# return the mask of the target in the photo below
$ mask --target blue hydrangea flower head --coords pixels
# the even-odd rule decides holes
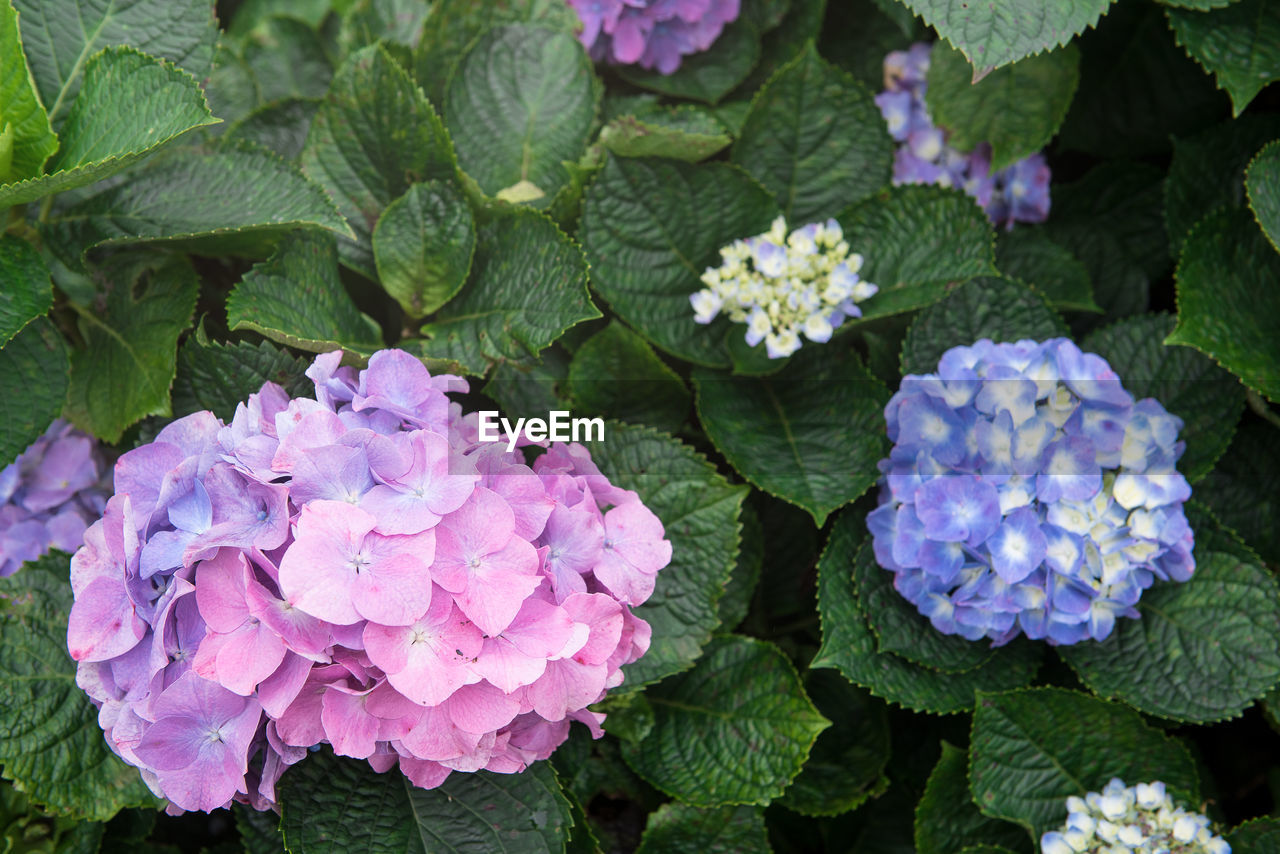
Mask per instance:
[[[996,344],[986,339],[945,352],[934,374],[906,376],[885,408],[888,435],[895,445],[882,463],[881,505],[866,518],[878,564],[895,574],[895,588],[942,632],[1002,644],[1021,634],[1057,645],[1106,638],[1119,616],[1138,617],[1135,604],[1155,580],[1185,582],[1194,571],[1194,537],[1182,509],[1191,488],[1175,467],[1185,445],[1177,439],[1183,423],[1152,398],[1135,401],[1107,362],[1064,338]]]
[[[740,11],[740,0],[566,0],[583,22],[579,38],[595,60],[627,65],[634,64],[666,74],[675,73],[686,55],[706,51],[720,35],[725,25],[737,19]]]
[[[1049,188],[1051,174],[1043,154],[1034,154],[998,171],[991,172],[991,148],[984,142],[971,152],[961,152],[949,144],[944,130],[934,126],[925,103],[931,44],[917,42],[907,51],[893,51],[886,56],[883,64],[885,89],[875,99],[893,139],[899,143],[893,166],[894,185],[925,184],[959,188],[976,200],[994,224],[1011,229],[1016,222],[1041,222],[1047,219],[1050,205]]]
[[[877,286],[858,278],[863,256],[851,252],[838,222],[833,219],[804,226],[788,233],[785,218],[778,216],[769,232],[732,243],[721,249],[722,266],[707,269],[700,278],[707,287],[689,296],[696,323],[708,324],[723,311],[733,321],[747,324],[745,339],[752,348],[764,340],[769,358],[782,358],[793,354],[801,345],[801,335],[813,342],[825,343],[846,318],[862,316],[857,304],[878,292]]]
[[[1041,854],[1156,854],[1231,854],[1231,845],[1211,831],[1208,817],[1175,805],[1163,782],[1142,783],[1128,787],[1118,778],[1113,778],[1101,792],[1089,792],[1083,797],[1073,796],[1066,799],[1068,818],[1062,829],[1045,833],[1041,839]]]

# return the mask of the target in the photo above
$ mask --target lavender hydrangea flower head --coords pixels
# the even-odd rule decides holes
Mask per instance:
[[[895,588],[942,632],[1004,644],[1021,633],[1056,645],[1104,639],[1112,632],[1117,616],[1139,617],[1134,605],[1155,580],[1184,582],[1194,573],[1193,534],[1182,510],[1191,488],[1175,467],[1185,445],[1176,438],[1183,423],[1152,398],[1135,402],[1106,361],[1060,337],[1041,343],[1029,340],[998,344],[984,338],[970,347],[953,347],[942,356],[936,373],[906,376],[885,409],[888,435],[894,444],[888,459],[881,461],[881,505],[866,518],[878,564],[895,574]]]
[[[991,147],[984,142],[971,152],[961,152],[949,145],[944,131],[933,124],[926,107],[927,75],[932,44],[916,42],[909,50],[890,52],[883,61],[885,90],[875,97],[893,139],[899,143],[894,159],[893,184],[930,184],[961,189],[978,202],[993,223],[1011,229],[1016,222],[1042,222],[1048,218],[1050,205],[1049,192],[1051,174],[1043,154],[1034,154],[993,173],[991,169]]]
[[[720,35],[725,25],[737,19],[740,11],[740,0],[566,0],[583,22],[579,38],[594,60],[623,65],[637,64],[646,69],[656,69],[663,74],[672,74],[677,70],[685,56],[707,50]]]
[[[384,772],[396,766],[418,787],[435,787],[455,771],[517,772],[554,751],[576,719],[599,737],[604,716],[587,710],[624,679],[620,668],[647,652],[650,628],[630,610],[652,595],[657,573],[672,557],[662,524],[634,493],[611,485],[581,445],[554,444],[528,467],[521,448],[479,441],[476,415],[465,416],[446,393],[467,390],[458,377],[430,375],[420,361],[402,351],[381,351],[363,371],[340,367],[340,351],[317,357],[309,370],[316,397],[291,399],[271,382],[239,406],[229,425],[205,411],[174,421],[151,442],[123,455],[115,466],[115,491],[72,559],[68,649],[78,662],[77,683],[93,698],[109,743],[175,810],[212,810],[238,800],[264,810],[275,800],[275,784],[287,768],[323,742]]]
[[[102,514],[107,495],[101,482],[102,463],[96,441],[62,420],[56,420],[45,433],[12,463],[0,471],[0,577],[11,575],[25,562],[35,560],[52,548],[72,553],[82,544],[85,529]]]
[[[845,319],[862,316],[857,304],[878,292],[877,286],[858,278],[863,256],[850,253],[839,224],[833,219],[804,226],[788,233],[784,217],[778,217],[768,232],[730,244],[720,250],[723,262],[719,268],[708,268],[700,278],[708,287],[689,296],[697,324],[708,324],[722,311],[733,321],[748,324],[745,339],[752,348],[764,340],[769,358],[785,358],[801,347],[801,333],[812,342],[825,343]]]
[[[1163,782],[1142,783],[1128,787],[1118,778],[1113,778],[1101,792],[1089,792],[1083,797],[1073,796],[1066,799],[1068,818],[1062,829],[1045,833],[1041,839],[1041,854],[1156,854],[1231,854],[1231,845],[1211,831],[1209,818],[1175,805]]]

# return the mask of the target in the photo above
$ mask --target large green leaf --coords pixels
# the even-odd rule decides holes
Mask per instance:
[[[1012,849],[1024,849],[1028,841],[1026,832],[1015,825],[982,815],[971,797],[969,786],[969,760],[966,750],[943,741],[939,760],[928,780],[915,812],[915,842],[917,854],[960,854],[972,843],[999,843]]]
[[[326,94],[333,74],[333,68],[320,35],[303,21],[293,17],[276,16],[261,21],[246,38],[243,50],[243,58],[257,83],[259,97],[263,104],[294,97],[321,98]]]
[[[1119,372],[1127,389],[1138,399],[1153,397],[1185,422],[1180,436],[1188,445],[1178,465],[1179,470],[1192,482],[1198,481],[1208,473],[1229,444],[1245,400],[1244,389],[1236,379],[1202,355],[1188,348],[1166,346],[1163,342],[1174,328],[1174,317],[1164,314],[1151,314],[1127,319],[1093,333],[1081,345],[1084,350],[1102,355]]]
[[[641,842],[635,854],[771,854],[762,809],[745,805],[722,807],[715,809],[701,809],[676,802],[664,805],[649,815]]]
[[[35,319],[0,349],[0,391],[11,401],[21,400],[23,404],[6,406],[0,413],[0,465],[6,466],[38,439],[63,409],[68,383],[69,359],[65,343],[54,325],[46,319]]]
[[[177,371],[172,390],[172,405],[175,418],[207,409],[226,422],[232,421],[237,405],[259,390],[264,383],[273,382],[282,386],[291,397],[313,396],[313,384],[303,375],[309,363],[265,341],[252,344],[247,342],[221,343],[209,339],[201,326],[179,347]]]
[[[1256,219],[1273,246],[1280,252],[1280,140],[1269,144],[1260,151],[1250,164],[1246,172],[1245,183],[1250,207]]]
[[[1001,3],[976,4],[960,3],[949,0],[908,0],[907,5],[938,31],[939,36],[958,48],[973,65],[975,79],[983,76],[993,69],[1068,43],[1073,37],[1094,25],[1114,0],[1007,0]]]
[[[1260,818],[1246,822],[1227,833],[1225,837],[1232,847],[1232,852],[1249,852],[1249,854],[1280,854],[1280,819],[1272,818]]]
[[[590,299],[586,286],[587,266],[580,248],[543,215],[528,209],[514,209],[480,229],[471,278],[467,286],[421,329],[425,339],[404,344],[425,357],[458,361],[470,374],[483,375],[494,362],[531,360],[573,325],[601,316]]]
[[[357,0],[338,7],[344,11],[337,39],[339,47],[345,53],[378,41],[410,50],[417,44],[421,34],[423,22],[430,10],[430,5],[416,0]]]
[[[181,69],[127,47],[113,47],[95,54],[87,63],[81,94],[75,99],[61,129],[61,148],[48,165],[49,173],[0,187],[0,207],[23,202],[99,181],[139,161],[167,143],[199,127],[216,124],[197,81]]]
[[[672,161],[611,156],[587,192],[579,234],[591,265],[591,282],[618,316],[660,348],[682,359],[711,367],[729,367],[729,357],[722,344],[729,320],[722,318],[705,327],[695,323],[688,297],[703,287],[699,278],[706,268],[720,265],[719,249],[733,241],[767,231],[778,210],[771,196],[743,172],[726,164],[691,165]]]
[[[126,806],[157,806],[136,769],[125,765],[108,747],[97,720],[97,709],[75,682],[76,665],[66,651],[66,625],[72,602],[67,555],[53,551],[37,561],[26,564],[17,575],[0,580],[0,700],[0,762],[5,777],[48,813],[73,815],[87,820],[104,821]]]
[[[675,439],[651,429],[609,423],[606,441],[590,446],[593,460],[615,485],[636,491],[647,507],[659,517],[672,544],[672,562],[659,573],[653,597],[633,611],[652,625],[652,646],[644,658],[624,668],[626,680],[620,690],[631,690],[687,669],[697,660],[719,622],[717,606],[737,558],[740,527],[738,515],[748,488],[729,484],[702,455]]]
[[[24,179],[40,173],[47,159],[57,150],[59,142],[37,93],[34,80],[28,67],[18,26],[18,16],[10,2],[3,0],[0,4],[0,106],[0,144],[9,148],[8,154],[0,157],[0,183]],[[0,208],[7,207],[4,196],[0,193]],[[10,137],[3,142],[4,134]]]
[[[412,186],[406,194],[390,204],[379,219],[372,235],[372,246],[379,279],[383,287],[401,306],[410,317],[421,318],[436,311],[458,293],[465,283],[470,271],[476,243],[475,224],[467,202],[451,182],[434,181]]]
[[[1064,823],[1066,797],[1099,790],[1114,776],[1131,783],[1164,780],[1176,800],[1198,803],[1198,782],[1194,762],[1180,742],[1148,726],[1136,711],[1073,691],[1049,687],[980,695],[974,714],[970,753],[970,782],[974,799],[984,814],[1020,824],[1036,837]]]
[[[777,27],[766,31],[759,16],[755,19],[763,34],[760,59],[753,71],[735,92],[744,97],[751,96],[763,87],[779,68],[796,58],[810,42],[816,42],[821,38],[828,5],[827,0],[789,0],[789,9]],[[910,18],[910,12],[894,0],[889,1]]]
[[[835,521],[819,564],[818,607],[822,625],[822,645],[809,667],[838,669],[848,680],[863,686],[876,695],[907,708],[938,714],[951,714],[972,710],[976,691],[1001,691],[1028,685],[1040,663],[1034,647],[1027,647],[1029,655],[1014,657],[997,656],[977,668],[960,673],[949,673],[922,666],[894,654],[877,651],[877,641],[855,591],[852,574],[859,543],[866,535],[862,516],[846,510]]]
[[[615,320],[604,329],[584,342],[575,353],[568,372],[568,391],[576,405],[593,415],[601,415],[619,420],[642,423],[671,432],[678,430],[687,417],[691,400],[689,392],[680,377],[657,356],[647,342]]]
[[[171,61],[202,81],[210,72],[219,29],[208,0],[12,0],[20,15],[25,51],[42,100],[55,125],[59,125],[64,114],[79,92],[88,60],[105,46],[126,44],[152,56]]]
[[[653,729],[642,742],[623,744],[623,755],[630,766],[651,784],[691,805],[707,807],[735,804],[765,804],[780,795],[800,771],[818,734],[830,725],[807,697],[791,663],[777,647],[760,640],[730,635],[715,638],[692,670],[669,678],[645,691],[656,715]]]
[[[570,177],[562,162],[578,160],[587,146],[596,116],[602,91],[589,58],[571,34],[521,23],[494,28],[483,35],[463,57],[449,85],[444,109],[447,128],[457,147],[459,164],[488,196],[498,197],[501,191],[525,181],[542,193],[534,206],[545,207]]]
[[[647,70],[637,65],[619,66],[617,70],[620,76],[629,83],[670,96],[715,104],[742,83],[756,65],[760,55],[760,37],[754,23],[743,16],[728,25],[707,51],[684,56],[680,66],[673,74],[665,75],[655,69]]]
[[[351,231],[321,187],[306,178],[296,167],[264,149],[240,144],[211,149],[175,149],[147,164],[127,182],[114,184],[54,212],[49,222],[51,241],[70,266],[79,266],[82,253],[96,246],[175,241],[184,246],[260,254],[283,232],[307,225],[346,235]]]
[[[170,388],[175,375],[178,338],[191,322],[200,283],[189,262],[178,256],[150,256],[143,254],[113,262],[99,272],[100,298],[94,309],[79,309],[79,331],[86,345],[72,354],[66,414],[79,428],[108,442],[117,442],[125,429],[142,418],[151,415],[167,416],[171,413]]]
[[[28,243],[13,236],[3,235],[0,239],[0,281],[5,285],[0,291],[0,347],[4,346],[8,341],[34,319],[46,314],[52,306],[53,296],[49,272],[38,252]]]
[[[1178,293],[1178,325],[1165,342],[1194,347],[1219,362],[1252,388],[1280,402],[1280,338],[1275,333],[1275,318],[1280,316],[1280,290],[1273,286],[1280,280],[1280,257],[1246,210],[1211,213],[1188,235],[1176,273]]]
[[[939,359],[945,351],[955,346],[969,346],[979,339],[988,338],[998,342],[1011,342],[1027,338],[1039,340],[1065,335],[1067,331],[1064,323],[1048,304],[1043,296],[1017,281],[1002,277],[983,277],[968,282],[955,289],[944,299],[921,312],[911,326],[904,341],[901,361],[903,374],[924,374],[936,372]]]
[[[1247,417],[1239,427],[1230,447],[1207,477],[1196,486],[1196,498],[1208,503],[1219,518],[1233,529],[1270,564],[1280,565],[1280,527],[1274,523],[1280,516],[1280,498],[1273,486],[1280,481],[1280,442],[1275,441],[1276,428],[1270,423]]]
[[[1273,81],[1280,62],[1280,8],[1267,0],[1239,0],[1224,8],[1202,11],[1170,7],[1166,12],[1177,41],[1189,54],[1214,75],[1218,86],[1227,91],[1232,101],[1234,114],[1238,116],[1264,87]]]
[[[321,103],[319,99],[290,98],[278,102],[267,104],[240,119],[227,130],[224,139],[243,139],[271,150],[290,161],[297,161],[305,144],[313,118]]]
[[[961,151],[971,151],[986,141],[992,148],[991,170],[1000,169],[1042,149],[1056,133],[1067,113],[1079,79],[1079,51],[1073,44],[1048,53],[1025,58],[991,73],[979,82],[973,84],[970,65],[960,52],[940,42],[931,50],[926,101],[929,113],[935,123],[949,131],[948,143]]]
[[[732,141],[728,129],[705,108],[689,104],[666,108],[654,106],[646,110],[637,110],[632,113],[625,112],[612,118],[600,133],[600,144],[619,156],[645,157],[649,156],[664,157],[692,162],[704,160],[729,146]]]
[[[330,235],[299,230],[285,239],[271,258],[256,265],[246,274],[227,299],[227,323],[231,330],[249,329],[283,344],[314,352],[325,352],[342,347],[366,355],[382,347],[381,331],[376,322],[357,308],[340,281],[336,244]]]
[[[378,775],[363,761],[336,757],[327,751],[307,757],[282,778],[278,788],[285,847],[291,854],[349,851],[371,854],[548,854],[563,851],[571,830],[570,806],[549,763],[536,762],[520,774],[454,772],[440,787],[428,790],[415,787],[397,768]]]
[[[864,493],[877,479],[876,463],[886,454],[882,409],[888,397],[887,390],[868,373],[854,354],[841,352],[840,344],[805,346],[782,373],[760,378],[743,378],[701,369],[694,372],[698,413],[708,436],[733,467],[759,488],[806,510],[821,527],[830,513]]]
[[[1043,229],[1023,227],[1001,233],[997,238],[996,253],[996,267],[1005,275],[1029,284],[1045,296],[1051,306],[1061,311],[1081,311],[1101,313],[1102,309],[1094,301],[1089,271],[1072,252],[1049,238]]]
[[[893,154],[893,142],[870,93],[846,73],[822,60],[811,43],[799,56],[778,71],[756,97],[732,152],[732,159],[771,191],[793,227],[836,215],[850,205],[868,197],[889,183]]]
[[[378,44],[349,55],[335,74],[327,96],[314,118],[301,158],[303,169],[328,190],[354,231],[355,239],[341,241],[340,253],[343,263],[373,279],[376,273],[371,240],[373,230],[384,209],[407,191],[412,183],[437,179],[450,180],[457,174],[452,144],[435,110],[405,70]]]
[[[973,200],[958,190],[930,186],[912,185],[895,187],[842,213],[839,219],[852,252],[865,256],[860,278],[878,285],[879,292],[861,305],[865,319],[908,312],[940,300],[951,288],[973,277],[994,272],[994,235],[988,218]]]

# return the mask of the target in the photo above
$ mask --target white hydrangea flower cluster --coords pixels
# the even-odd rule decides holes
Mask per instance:
[[[1120,778],[1113,778],[1101,792],[1090,792],[1083,798],[1072,796],[1066,802],[1069,815],[1063,830],[1045,833],[1041,840],[1041,854],[1231,854],[1231,845],[1210,830],[1210,821],[1206,816],[1175,806],[1163,782],[1141,783],[1128,788]]]
[[[782,358],[793,354],[801,345],[800,333],[813,342],[826,342],[845,318],[862,316],[857,304],[878,292],[877,286],[859,278],[863,257],[851,251],[836,220],[805,225],[788,234],[785,217],[778,217],[768,232],[730,244],[720,250],[723,262],[719,268],[708,268],[700,279],[708,286],[690,296],[696,323],[708,324],[722,311],[734,322],[747,323],[746,342],[753,347],[764,340],[769,358]]]

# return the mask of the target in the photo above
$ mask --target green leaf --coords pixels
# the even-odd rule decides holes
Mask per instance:
[[[77,427],[107,442],[117,442],[127,427],[149,415],[167,416],[171,414],[170,390],[176,371],[177,339],[191,323],[200,283],[190,263],[183,257],[142,254],[120,256],[100,271],[100,301],[91,309],[78,308],[78,328],[86,347],[72,353],[66,415]]]
[[[735,91],[743,97],[751,97],[766,84],[779,68],[795,59],[809,43],[818,41],[821,36],[827,9],[827,0],[795,0],[791,8],[778,26],[767,33],[761,25],[762,39],[760,60],[747,78]],[[904,7],[900,7],[905,15],[911,15]]]
[[[894,144],[870,93],[847,74],[822,60],[811,43],[799,56],[778,71],[756,97],[732,152],[733,159],[774,194],[792,227],[835,215],[850,205],[871,196],[889,183]]]
[[[600,133],[600,144],[616,155],[635,157],[658,156],[692,162],[704,160],[729,146],[732,141],[725,126],[707,111],[694,105],[687,104],[669,108],[659,108],[620,115],[612,119]]]
[[[655,69],[647,70],[635,65],[618,66],[617,73],[628,83],[669,96],[715,104],[744,81],[758,62],[760,54],[760,37],[754,24],[743,16],[727,26],[708,50],[684,56],[678,69],[670,75],[664,75]]]
[[[973,4],[955,3],[950,0],[910,0],[906,4],[943,38],[959,49],[973,65],[975,80],[983,77],[993,69],[1068,43],[1075,36],[1094,25],[1111,4],[1113,0],[1084,0],[1077,2],[1030,0],[1009,0],[1000,4]]]
[[[87,60],[106,46],[126,44],[152,56],[172,62],[201,81],[210,73],[219,29],[210,4],[204,0],[136,0],[127,4],[112,0],[12,0],[21,17],[25,51],[43,103],[55,125],[59,125],[65,111],[76,98],[82,84]]]
[[[8,163],[0,162],[0,183],[24,179],[40,173],[46,161],[58,148],[59,142],[39,97],[23,51],[23,41],[18,26],[18,16],[10,2],[4,0],[0,5],[0,106],[0,130],[11,135],[6,144],[9,148]],[[6,207],[4,196],[0,192],[0,208]]]
[[[624,668],[626,680],[618,690],[628,691],[690,668],[720,622],[717,607],[737,558],[740,530],[739,513],[748,488],[729,484],[702,455],[675,439],[652,429],[609,423],[605,441],[590,448],[593,461],[615,485],[636,491],[647,507],[663,522],[667,539],[672,542],[673,561],[658,574],[654,596],[633,611],[652,625],[652,645],[646,656]]]
[[[1052,241],[1042,229],[1024,227],[1001,233],[997,238],[996,253],[996,267],[1006,276],[1027,283],[1043,294],[1052,307],[1060,311],[1079,311],[1101,313],[1102,309],[1094,301],[1089,270],[1068,249]]]
[[[620,420],[646,424],[671,432],[678,430],[685,420],[691,400],[689,392],[680,377],[659,359],[647,342],[615,320],[607,327],[583,343],[573,356],[568,375],[568,390],[577,405],[594,415],[602,415]]]
[[[818,734],[830,724],[809,701],[790,661],[772,643],[731,635],[715,638],[691,671],[673,676],[645,691],[655,713],[654,729],[641,744],[623,744],[623,757],[636,772],[656,787],[690,805],[708,807],[735,804],[765,804],[780,795],[799,772]]]
[[[957,854],[966,850],[970,844],[995,842],[1016,849],[1023,848],[1028,840],[1024,830],[1014,825],[984,816],[973,801],[969,788],[969,759],[965,750],[943,741],[941,745],[941,755],[928,781],[915,813],[915,843],[918,854]]]
[[[470,283],[421,330],[426,339],[404,343],[425,357],[455,360],[476,376],[485,374],[491,364],[506,361],[525,361],[541,352],[569,328],[581,322],[601,316],[589,297],[586,286],[587,267],[580,248],[543,215],[526,209],[514,209],[480,229]]]
[[[417,0],[357,0],[343,15],[338,40],[339,45],[345,54],[378,41],[411,50],[417,43],[421,34],[423,22],[430,10],[430,6]]]
[[[220,41],[214,59],[213,67],[204,85],[205,92],[212,111],[215,115],[229,122],[244,118],[259,106],[258,84],[244,60],[224,42]]]
[[[5,283],[0,293],[0,348],[34,319],[47,314],[52,306],[53,294],[49,272],[38,252],[27,242],[10,235],[1,235],[0,240],[0,282]]]
[[[45,318],[38,318],[30,323],[0,349],[0,383],[7,400],[22,400],[22,406],[7,405],[0,414],[0,463],[6,466],[38,439],[63,409],[68,385],[69,359],[65,343],[53,324]]]
[[[281,826],[287,850],[295,854],[341,850],[385,854],[423,854],[448,851],[452,854],[542,854],[564,850],[571,829],[570,806],[549,763],[536,762],[519,774],[499,774],[486,771],[453,773],[439,788],[426,790],[413,786],[397,768],[378,775],[365,762],[333,756],[328,750],[308,757],[282,778],[277,788],[282,809]]]
[[[24,202],[92,183],[115,174],[195,128],[216,124],[197,81],[187,72],[128,47],[110,47],[96,54],[87,62],[81,94],[75,99],[61,129],[61,148],[48,165],[49,173],[0,187],[0,207]]]
[[[0,609],[0,761],[5,776],[47,813],[73,815],[84,820],[105,821],[125,806],[157,806],[136,769],[126,765],[108,747],[97,721],[97,709],[75,682],[76,664],[66,652],[66,629],[72,598],[68,577],[68,555],[54,552],[24,566],[17,575],[0,580],[0,596],[5,604]]]
[[[928,305],[944,297],[951,288],[973,277],[994,273],[994,235],[989,220],[974,201],[958,190],[919,185],[895,187],[842,213],[839,219],[852,252],[863,254],[865,261],[859,277],[878,286],[879,292],[862,304],[863,320],[908,312]]]
[[[452,179],[457,172],[452,144],[436,112],[409,75],[379,44],[347,56],[335,75],[326,98],[316,114],[300,159],[304,170],[327,189],[354,230],[355,239],[341,241],[340,253],[343,263],[370,278],[376,277],[371,234],[384,209],[417,182]]]
[[[243,40],[249,35],[252,29],[267,18],[284,15],[298,19],[313,27],[319,28],[334,7],[342,5],[331,0],[246,0],[236,8],[226,29],[226,34],[235,40]]]
[[[1245,399],[1244,390],[1236,379],[1200,354],[1188,348],[1170,347],[1162,343],[1173,330],[1175,319],[1168,314],[1151,314],[1127,319],[1093,333],[1081,345],[1085,351],[1098,353],[1120,372],[1125,387],[1138,399],[1153,397],[1185,422],[1179,437],[1187,442],[1187,448],[1177,467],[1193,483],[1202,479],[1229,445]]]
[[[449,84],[444,111],[448,130],[457,147],[459,163],[489,197],[526,180],[542,191],[545,205],[570,178],[562,162],[579,160],[589,140],[601,98],[601,85],[595,77],[591,61],[573,35],[533,25],[513,24],[488,30],[465,54]]]
[[[1175,255],[1179,253],[1187,232],[1208,213],[1219,207],[1243,208],[1247,203],[1245,183],[1246,168],[1267,143],[1280,137],[1280,116],[1268,113],[1254,113],[1213,127],[1187,138],[1174,140],[1174,153],[1164,185],[1164,213],[1169,243]]]
[[[410,317],[421,318],[438,310],[461,290],[470,271],[476,243],[475,222],[465,200],[452,183],[435,181],[412,186],[407,193],[386,208],[373,231],[372,244],[379,279],[384,289],[398,302]]]
[[[707,267],[720,266],[719,249],[735,240],[766,232],[778,211],[770,195],[741,170],[726,164],[691,165],[668,160],[609,157],[603,169],[587,191],[579,234],[591,266],[591,283],[619,317],[661,349],[687,361],[711,367],[728,367],[730,363],[722,343],[730,322],[722,317],[706,327],[694,323],[689,296],[703,287],[700,277]]]
[[[831,512],[852,501],[872,486],[877,478],[876,464],[886,453],[883,429],[883,409],[888,391],[868,373],[854,354],[840,354],[838,344],[805,346],[778,375],[761,378],[742,378],[700,369],[694,372],[698,413],[708,437],[734,468],[760,489],[807,510],[820,528]]]
[[[1240,534],[1247,543],[1271,564],[1280,564],[1280,526],[1275,525],[1275,519],[1280,517],[1280,498],[1272,486],[1280,481],[1280,442],[1275,442],[1276,427],[1259,419],[1246,418],[1240,425],[1230,447],[1207,477],[1195,486],[1196,498],[1209,504],[1219,519]]]
[[[852,571],[860,540],[866,535],[861,515],[846,511],[836,518],[825,550],[819,563],[818,606],[822,624],[822,644],[810,668],[837,668],[847,679],[868,689],[874,694],[906,708],[938,714],[950,714],[972,710],[976,691],[996,691],[1022,687],[1030,682],[1039,664],[1039,656],[1029,657],[1027,661],[996,657],[986,664],[963,673],[946,673],[915,664],[894,654],[877,652],[875,635],[867,624],[866,614],[855,593]]]
[[[885,705],[864,690],[851,684],[837,673],[821,670],[810,670],[805,675],[805,688],[820,712],[833,721],[832,726],[820,733],[800,774],[796,777],[778,802],[795,812],[809,816],[832,816],[853,810],[870,798],[878,796],[888,783],[882,775],[890,756],[890,734]]]
[[[1072,45],[1047,53],[1028,57],[988,74],[979,82],[971,82],[971,68],[963,54],[940,43],[931,51],[925,103],[934,122],[949,131],[948,143],[961,151],[971,151],[986,141],[992,148],[991,170],[998,170],[1040,150],[1052,139],[1066,116],[1078,83],[1080,62],[1078,49]]]
[[[258,392],[264,383],[273,382],[282,386],[291,397],[313,396],[315,386],[303,375],[309,363],[263,340],[255,344],[245,342],[221,343],[209,340],[202,327],[197,327],[195,334],[189,336],[178,350],[177,371],[172,390],[172,405],[175,418],[207,409],[229,424],[239,403],[246,401],[250,394]]]
[[[1065,325],[1043,296],[1018,281],[1001,277],[984,277],[970,281],[953,290],[945,299],[921,311],[909,329],[903,345],[902,370],[904,374],[926,374],[936,372],[939,359],[946,350],[959,345],[967,346],[982,338],[1011,342],[1027,338],[1042,340],[1068,334]]]
[[[747,617],[762,573],[764,556],[764,532],[758,513],[749,505],[745,505],[742,512],[742,537],[737,561],[718,606],[721,627],[732,631]]]
[[[769,854],[772,850],[769,845],[762,809],[745,805],[702,809],[678,803],[667,803],[649,815],[641,842],[635,854]]]
[[[1272,818],[1259,818],[1244,823],[1228,832],[1225,837],[1232,847],[1232,851],[1247,852],[1251,854],[1280,854],[1280,819]]]
[[[80,266],[82,253],[99,246],[172,241],[183,247],[251,254],[263,253],[283,232],[309,225],[345,235],[351,232],[321,187],[306,178],[296,167],[265,150],[241,144],[212,149],[193,148],[169,151],[134,174],[129,182],[115,183],[64,208],[56,209],[49,222],[47,244],[68,256],[61,260],[74,268]]]
[[[1239,116],[1259,92],[1274,79],[1276,69],[1280,64],[1280,9],[1266,0],[1240,0],[1224,8],[1208,11],[1168,8],[1166,14],[1178,43],[1207,70],[1213,73],[1218,86],[1230,95],[1234,115]]]
[[[1280,140],[1266,145],[1251,162],[1246,171],[1245,184],[1250,207],[1259,225],[1267,236],[1273,247],[1280,251]]]
[[[1194,761],[1181,743],[1144,723],[1137,711],[1070,690],[1049,687],[980,695],[974,712],[970,756],[970,783],[974,799],[984,814],[1022,825],[1035,837],[1064,823],[1066,797],[1099,790],[1114,776],[1130,782],[1164,780],[1176,800],[1198,802],[1198,784]]]
[[[334,71],[320,36],[306,23],[293,17],[273,16],[260,21],[247,36],[243,49],[243,59],[257,83],[261,102],[268,103],[288,98],[321,98],[327,93]]]
[[[1207,216],[1188,235],[1175,276],[1178,292],[1178,324],[1165,343],[1195,347],[1238,376],[1245,384],[1276,401],[1280,401],[1280,339],[1275,335],[1274,318],[1280,315],[1280,291],[1271,286],[1280,279],[1280,257],[1246,211],[1218,211]]]
[[[283,841],[279,828],[279,817],[272,809],[258,811],[237,803],[232,808],[236,829],[244,854],[280,854],[283,850]]]
[[[226,131],[225,140],[245,140],[271,150],[290,161],[297,161],[301,154],[315,114],[321,103],[319,99],[290,98],[278,102],[267,104],[239,120]]]
[[[317,353],[343,348],[365,355],[382,348],[381,331],[376,322],[357,308],[340,281],[336,244],[330,236],[314,232],[298,231],[286,238],[271,258],[256,265],[246,274],[227,299],[227,320],[230,330],[249,329],[282,344]]]

